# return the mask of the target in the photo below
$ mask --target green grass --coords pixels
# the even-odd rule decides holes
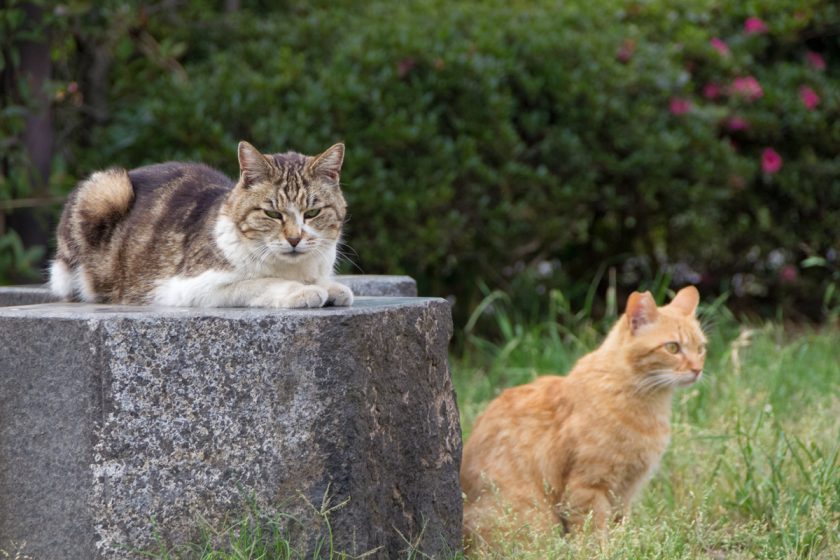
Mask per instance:
[[[334,546],[330,517],[333,512],[347,505],[349,499],[333,505],[327,493],[319,505],[308,503],[311,511],[301,519],[284,513],[268,515],[258,507],[253,497],[245,496],[249,510],[239,518],[220,527],[204,522],[198,524],[199,537],[193,542],[171,546],[164,541],[155,523],[151,530],[157,546],[143,550],[129,550],[133,557],[161,560],[363,560],[367,558],[377,558],[380,552],[376,549],[358,554],[350,555]],[[418,549],[418,543],[404,539],[405,545],[401,560],[421,560],[430,558]],[[14,557],[14,560],[30,560],[29,557]],[[0,549],[0,560],[5,557]],[[460,554],[453,560],[463,558]]]
[[[268,515],[258,507],[254,498],[246,496],[248,510],[242,517],[219,527],[204,522],[199,524],[200,537],[194,542],[171,546],[164,542],[156,525],[152,530],[158,547],[145,550],[130,550],[134,556],[159,560],[359,560],[376,557],[376,549],[352,556],[334,547],[330,517],[333,512],[347,505],[348,500],[332,505],[329,495],[325,495],[320,505],[309,503],[311,510],[303,519],[283,513]],[[402,560],[418,560],[426,557],[417,550],[413,543],[406,541],[406,551]]]
[[[598,539],[586,535],[570,538],[550,534],[527,545],[512,543],[488,558],[550,558],[767,558],[840,558],[840,332],[833,329],[787,331],[774,323],[749,327],[737,323],[722,306],[716,304],[702,309],[711,343],[703,383],[675,394],[672,441],[658,473],[644,491],[629,520],[612,530],[605,548]],[[525,326],[500,296],[480,315],[499,335],[494,343],[469,335],[464,355],[453,358],[453,373],[461,411],[464,434],[468,436],[477,415],[502,388],[527,382],[542,373],[565,373],[578,357],[596,346],[612,317],[593,323],[586,314],[573,314],[563,307],[561,294],[553,294],[552,320]]]

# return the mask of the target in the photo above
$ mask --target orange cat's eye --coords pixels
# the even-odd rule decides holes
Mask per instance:
[[[680,352],[681,348],[680,344],[676,342],[668,342],[663,345],[666,351],[672,354],[676,354]]]
[[[269,217],[275,219],[281,219],[283,215],[279,212],[271,210],[264,210],[264,213]]]

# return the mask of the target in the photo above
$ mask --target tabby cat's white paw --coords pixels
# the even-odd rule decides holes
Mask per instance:
[[[328,294],[327,303],[337,306],[349,306],[353,304],[354,296],[350,288],[342,284],[335,282],[331,282],[326,287]]]
[[[269,286],[260,296],[253,301],[251,305],[259,307],[288,308],[314,308],[321,307],[326,303],[328,295],[327,290],[323,287],[315,285],[299,285],[295,286],[283,285],[282,283]]]
[[[280,307],[295,308],[312,308],[323,307],[327,301],[328,297],[328,293],[326,289],[322,287],[314,285],[307,285],[288,295],[285,299],[285,304]]]

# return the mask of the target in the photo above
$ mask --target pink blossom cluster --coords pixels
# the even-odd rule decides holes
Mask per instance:
[[[809,64],[815,69],[823,72],[826,68],[826,64],[822,56],[818,53],[809,50],[806,54],[806,59]]]
[[[742,75],[734,78],[730,84],[722,84],[714,81],[706,83],[702,89],[702,96],[709,100],[715,100],[729,96],[750,103],[756,102],[764,96],[764,90],[757,77],[750,75]],[[761,154],[761,169],[766,174],[775,174],[782,169],[783,157],[772,147],[765,147]],[[807,110],[814,110],[821,104],[821,97],[814,88],[808,85],[801,85],[799,89],[800,101]],[[743,33],[748,36],[755,36],[769,33],[769,26],[760,17],[752,16],[744,20]],[[691,99],[683,97],[672,97],[669,102],[669,112],[674,115],[685,115],[694,109]],[[750,122],[740,115],[732,115],[721,122],[729,132],[738,132],[750,130]],[[805,54],[805,62],[816,71],[826,71],[826,63],[821,54],[808,50]],[[712,37],[708,44],[723,58],[731,57],[731,50],[727,42],[719,37]],[[734,149],[738,147],[734,140],[730,140]]]
[[[757,17],[748,17],[744,24],[744,30],[745,34],[750,35],[763,34],[768,32],[769,30],[765,22]]]
[[[800,99],[807,109],[812,110],[818,106],[820,102],[820,98],[818,94],[811,88],[807,86],[802,86],[799,91],[800,95]]]
[[[748,101],[753,101],[762,97],[764,94],[762,87],[756,78],[752,76],[745,76],[741,77],[736,77],[733,81],[729,91],[734,95],[742,98]]]
[[[675,97],[670,100],[669,107],[670,112],[675,115],[681,115],[690,112],[692,108],[692,102],[688,99],[679,97]]]
[[[749,124],[747,120],[739,116],[731,116],[727,121],[727,127],[730,131],[735,132],[747,130],[749,129]]]
[[[730,50],[728,46],[724,41],[717,37],[713,37],[710,41],[711,46],[722,56],[730,56]]]
[[[761,160],[762,169],[765,173],[770,174],[776,173],[781,169],[783,161],[779,153],[772,148],[768,147],[763,150]]]
[[[710,99],[716,99],[723,94],[723,90],[719,84],[712,82],[705,84],[703,90],[703,94],[705,98]]]

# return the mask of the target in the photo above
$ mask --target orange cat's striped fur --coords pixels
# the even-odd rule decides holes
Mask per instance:
[[[529,528],[543,533],[560,524],[570,531],[580,526],[591,513],[594,525],[602,529],[608,521],[625,515],[633,499],[655,470],[668,444],[672,394],[676,387],[690,385],[700,377],[705,359],[705,339],[695,313],[700,295],[693,286],[682,289],[669,305],[658,308],[650,292],[631,294],[625,311],[599,348],[579,360],[567,377],[544,376],[529,384],[504,391],[477,420],[464,452],[461,473],[462,488],[466,496],[464,526],[467,539],[478,543],[490,541],[497,532]]]

